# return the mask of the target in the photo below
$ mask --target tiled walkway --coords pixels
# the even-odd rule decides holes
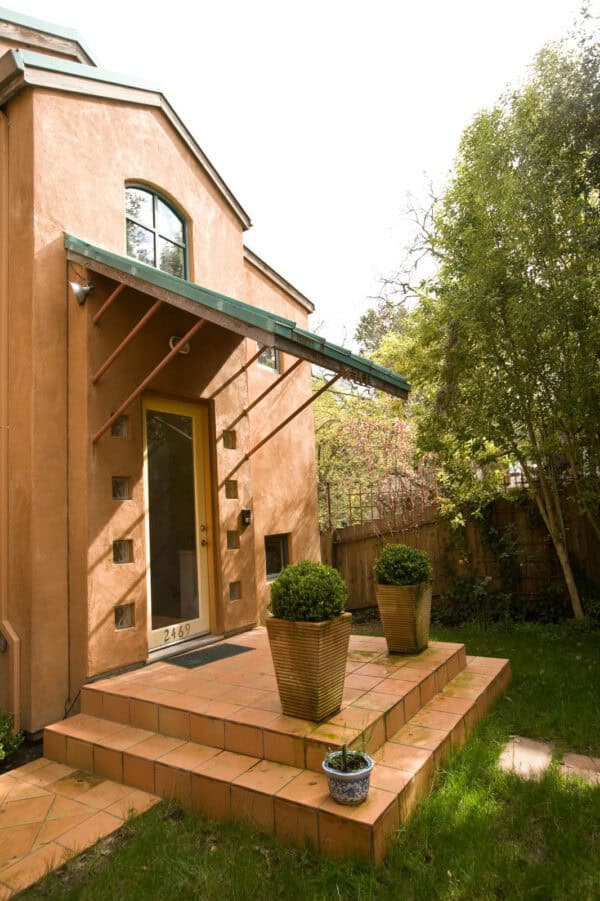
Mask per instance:
[[[91,846],[98,840],[120,828],[130,814],[143,812],[160,800],[154,795],[45,759],[41,758],[0,777],[0,901],[36,882],[47,872],[56,868],[69,858]]]

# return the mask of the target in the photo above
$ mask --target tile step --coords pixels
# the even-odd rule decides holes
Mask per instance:
[[[304,766],[294,766],[234,750],[173,737],[81,713],[45,729],[44,752],[47,758],[168,799],[175,798],[184,806],[216,820],[236,819],[249,822],[263,831],[275,832],[281,841],[299,846],[310,845],[322,854],[334,856],[359,855],[377,863],[384,858],[397,826],[406,820],[422,796],[430,790],[436,770],[452,750],[461,746],[474,726],[507,687],[511,676],[509,661],[472,657],[464,670],[452,679],[374,752],[375,764],[368,801],[357,807],[342,807],[331,800],[324,775]]]
[[[318,771],[326,751],[346,743],[373,753],[464,669],[466,662],[464,645],[432,642],[426,651],[414,656],[388,655],[384,639],[352,635],[348,658],[344,702],[338,714],[320,724],[282,715],[270,655],[263,630],[256,629],[244,641],[253,643],[252,652],[194,670],[184,670],[171,663],[156,664],[141,670],[90,684],[82,689],[81,711],[85,714],[151,732]]]

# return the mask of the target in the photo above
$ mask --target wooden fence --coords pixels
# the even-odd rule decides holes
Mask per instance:
[[[432,563],[434,597],[444,594],[457,574],[471,573],[480,578],[491,577],[490,590],[501,591],[503,582],[501,567],[509,565],[499,557],[498,548],[492,540],[484,540],[479,522],[469,522],[461,532],[460,540],[447,522],[441,521],[436,506],[418,511],[418,522],[409,527],[401,527],[387,519],[334,529],[321,535],[322,560],[336,567],[347,582],[349,590],[348,609],[357,609],[374,606],[373,569],[375,558],[383,546],[391,541],[400,542],[426,551]],[[508,529],[518,537],[517,572],[514,592],[520,596],[534,599],[548,583],[562,583],[561,570],[548,534],[532,504],[525,499],[518,503],[497,499],[489,522],[501,534]],[[571,510],[569,537],[569,547],[573,561],[591,581],[600,587],[600,550],[596,537],[584,519]]]

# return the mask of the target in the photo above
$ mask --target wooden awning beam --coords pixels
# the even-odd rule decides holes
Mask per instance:
[[[92,443],[95,444],[129,406],[145,389],[151,382],[162,370],[205,324],[205,319],[198,319],[188,331],[159,363],[145,378],[93,436]]]
[[[257,397],[245,408],[239,414],[228,426],[226,430],[230,430],[246,415],[253,409],[267,396],[277,387],[290,375],[294,372],[303,361],[299,357],[289,368],[285,369],[283,373],[274,381]],[[217,438],[218,441],[222,436],[222,433]]]
[[[143,328],[146,324],[158,311],[163,306],[163,301],[157,300],[146,312],[99,368],[92,378],[92,384],[96,384],[101,377],[108,369],[132,340]]]
[[[291,414],[287,417],[242,457],[221,483],[219,487],[222,487],[226,481],[230,480],[237,471],[245,463],[262,447],[277,434],[327,390],[340,378],[342,377],[342,373],[337,373],[305,401]]]

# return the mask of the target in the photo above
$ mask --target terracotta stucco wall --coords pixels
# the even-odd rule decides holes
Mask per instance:
[[[11,356],[11,516],[11,596],[16,622],[24,638],[23,684],[26,701],[25,727],[32,731],[63,714],[65,700],[74,698],[84,678],[146,659],[146,595],[141,400],[129,407],[130,437],[125,441],[105,436],[93,447],[89,438],[166,353],[170,335],[182,335],[194,322],[188,314],[164,307],[95,387],[90,387],[90,376],[153,301],[127,289],[96,327],[90,319],[115,285],[99,276],[93,278],[96,288],[84,307],[78,307],[67,288],[63,231],[121,254],[125,253],[124,184],[130,180],[156,187],[187,215],[190,238],[190,278],[204,286],[274,310],[305,325],[304,311],[263,276],[244,267],[241,224],[160,112],[124,104],[42,90],[28,91],[10,104],[11,156],[20,162],[11,172],[11,329],[21,353]],[[253,344],[209,324],[193,339],[191,354],[177,357],[151,385],[153,391],[206,404],[209,411],[214,523],[211,546],[216,564],[211,632],[233,631],[253,625],[265,605],[268,587],[264,579],[264,534],[292,532],[292,556],[319,559],[311,411],[304,414],[236,472],[238,500],[224,498],[224,479],[250,446],[310,394],[310,368],[304,364],[251,418],[238,415],[272,377],[268,371],[241,372],[224,390],[218,390],[255,351]],[[254,509],[253,525],[241,533],[239,551],[226,549],[226,530],[237,526],[241,507]],[[125,599],[136,604],[136,628],[115,631],[114,606]],[[112,541],[123,536],[134,540],[134,562],[125,566],[112,563]],[[111,495],[111,475],[129,475],[133,490],[131,501],[114,502]],[[238,440],[235,452],[223,447],[222,432],[234,422]],[[229,581],[242,581],[242,599],[229,602]],[[70,264],[69,277],[81,280],[86,274]]]

